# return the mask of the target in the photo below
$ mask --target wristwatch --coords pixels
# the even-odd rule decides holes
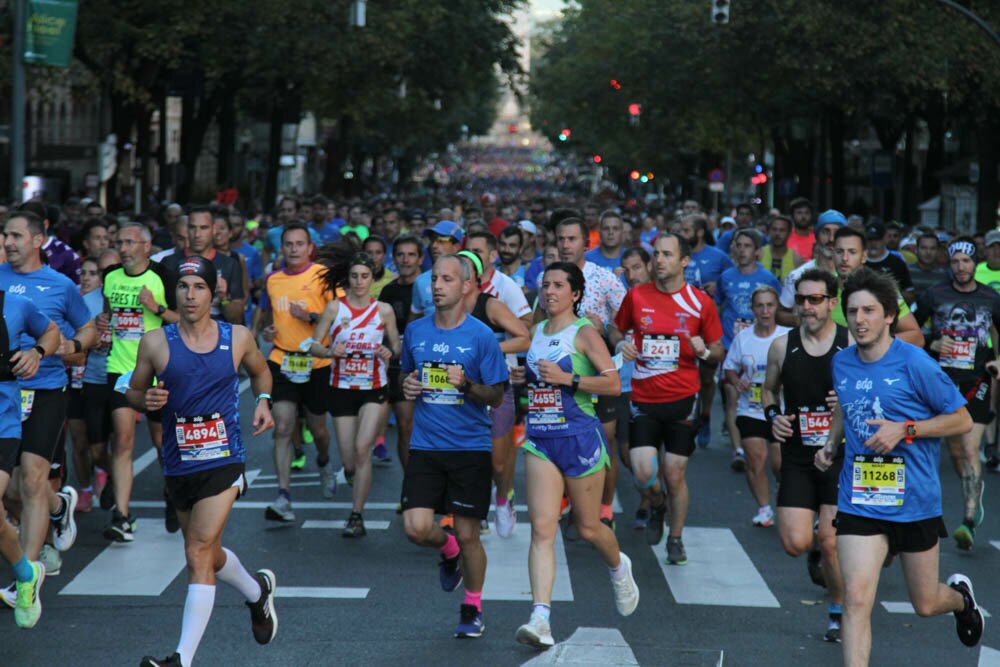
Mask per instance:
[[[156,309],[156,315],[162,317],[162,315],[166,312],[167,308],[161,304],[158,304],[157,308]]]
[[[905,423],[905,442],[911,445],[914,439],[917,435],[916,422],[908,419]]]
[[[40,358],[44,358],[46,355],[45,349],[40,345],[36,345],[33,349],[38,353]]]
[[[471,380],[466,379],[460,386],[460,391],[465,394],[466,394],[471,390],[472,384]]]
[[[78,353],[82,352],[82,343],[77,339],[75,338],[71,339],[71,340],[74,347],[74,353]]]

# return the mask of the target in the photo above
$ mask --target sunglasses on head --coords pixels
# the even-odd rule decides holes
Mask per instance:
[[[827,299],[833,298],[829,295],[821,294],[814,294],[808,295],[796,294],[794,298],[797,305],[802,305],[807,302],[811,305],[820,305]]]

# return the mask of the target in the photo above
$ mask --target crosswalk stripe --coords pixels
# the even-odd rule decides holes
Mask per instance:
[[[884,609],[889,613],[898,614],[916,614],[915,610],[909,601],[882,601],[881,604]],[[984,617],[990,617],[990,615],[984,607],[978,606]]]
[[[991,648],[984,645],[980,650],[979,658],[977,663],[978,667],[1000,667],[1000,651]]]
[[[511,536],[505,539],[499,537],[493,532],[481,536],[481,540],[487,553],[488,569],[483,592],[483,600],[532,601],[527,560],[531,534],[530,525],[525,521],[517,526]],[[567,559],[561,531],[557,531],[555,541],[556,576],[552,594],[552,601],[574,601]]]
[[[686,566],[666,565],[662,546],[653,548],[658,563],[678,604],[692,604],[747,607],[780,607],[779,603],[731,530],[726,528],[702,528],[684,527],[683,539],[689,560]]]
[[[300,526],[304,529],[328,529],[338,530],[343,529],[347,516],[341,519],[327,520],[307,520]],[[391,522],[387,520],[365,520],[365,526],[367,530],[384,530],[389,528]]]
[[[275,596],[279,598],[327,598],[350,599],[363,599],[367,598],[370,588],[320,587],[297,587],[283,586],[279,585],[275,591]]]
[[[290,487],[296,488],[297,487],[316,487],[320,486],[321,482],[317,480],[315,481],[294,481],[290,482]],[[252,488],[256,489],[273,488],[278,488],[279,486],[278,482],[272,483],[258,483],[254,484]]]
[[[138,519],[136,523],[136,540],[131,544],[110,544],[67,585],[60,591],[60,595],[143,596],[159,596],[186,566],[183,539],[180,533],[170,534],[166,532],[162,520]]]
[[[523,667],[533,667],[556,664],[573,665],[599,665],[629,666],[640,665],[631,648],[618,629],[610,628],[602,628],[580,627],[566,640],[557,644],[540,655],[523,663]]]

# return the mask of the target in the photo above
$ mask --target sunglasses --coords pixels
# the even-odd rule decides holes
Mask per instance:
[[[829,295],[821,294],[814,294],[808,295],[796,294],[794,298],[797,305],[802,305],[807,302],[811,305],[820,305],[827,299],[833,298]]]

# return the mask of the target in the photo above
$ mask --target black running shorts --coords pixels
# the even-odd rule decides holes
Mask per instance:
[[[82,392],[85,411],[84,419],[86,424],[88,442],[92,444],[108,442],[111,431],[111,400],[113,391],[108,384],[95,384],[85,383]]]
[[[182,476],[165,476],[166,491],[177,510],[185,512],[190,511],[198,501],[216,496],[232,487],[237,487],[237,499],[247,492],[247,486],[244,474],[245,463],[232,463]]]
[[[54,459],[62,430],[65,426],[67,407],[67,396],[64,388],[57,389],[21,390],[33,392],[31,413],[26,420],[22,422],[22,451],[38,455],[51,463]]]
[[[20,440],[15,438],[0,438],[0,470],[10,475],[17,464],[20,450]]]
[[[122,374],[108,373],[108,381],[107,385],[110,392],[108,399],[111,411],[126,408],[132,409],[126,398],[125,394],[115,390],[115,385]],[[154,422],[161,422],[162,420],[159,409],[156,411],[148,411],[145,413],[148,420]]]
[[[949,536],[941,516],[913,522],[895,522],[858,516],[840,511],[834,521],[838,536],[847,535],[869,536],[882,534],[887,536],[889,544],[889,553],[894,555],[900,553],[917,553],[926,551],[934,547],[940,539]]]
[[[991,382],[989,377],[981,377],[970,380],[965,380],[958,382],[958,389],[967,402],[966,407],[975,424],[989,424],[993,419],[994,415],[992,411]]]
[[[363,390],[342,389],[330,388],[328,410],[332,418],[357,416],[364,405],[369,403],[382,404],[386,402],[388,389],[384,387],[379,389]]]
[[[328,411],[329,403],[329,395],[332,389],[330,385],[330,366],[311,370],[309,382],[293,383],[280,371],[280,365],[268,359],[268,364],[272,377],[272,389],[271,393],[273,403],[285,401],[304,406],[307,411],[315,415],[323,415]]]
[[[770,442],[774,440],[772,433],[771,425],[767,421],[745,416],[736,416],[736,426],[742,439],[749,438],[757,438],[766,440]]]
[[[401,503],[403,510],[418,508],[429,508],[440,514],[452,514],[483,520],[487,518],[491,500],[492,470],[492,457],[490,451],[439,451],[410,449],[409,461],[404,474]]]
[[[780,469],[780,483],[778,487],[777,506],[801,508],[818,511],[821,505],[829,505],[836,506],[838,501],[838,479],[844,459],[840,457],[825,471],[820,471],[813,463],[797,462],[786,457],[782,457]]]
[[[694,395],[687,398],[667,403],[645,403],[632,401],[629,435],[630,448],[647,447],[663,448],[667,453],[688,457],[694,452],[697,427],[697,416],[698,396]]]

